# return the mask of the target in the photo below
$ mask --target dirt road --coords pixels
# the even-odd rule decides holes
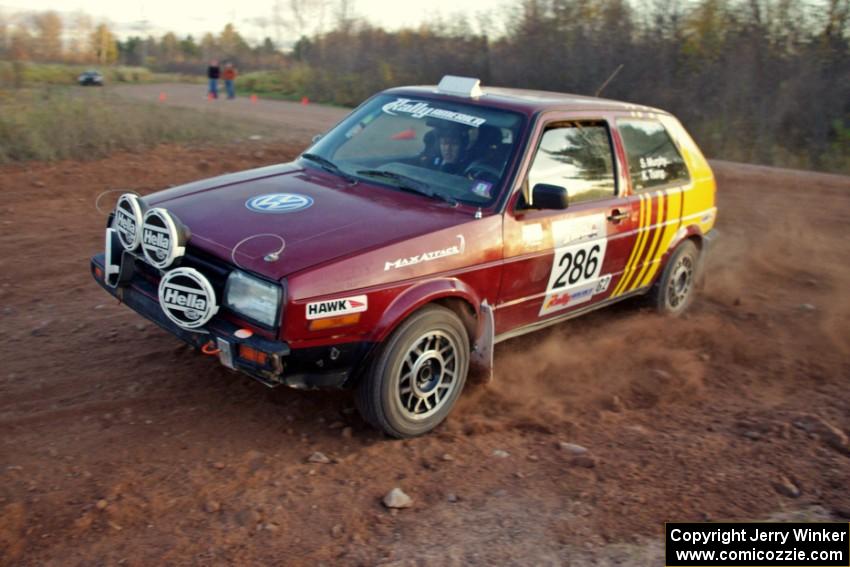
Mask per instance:
[[[268,389],[182,347],[178,341],[109,299],[90,278],[87,258],[101,249],[104,218],[93,206],[98,193],[121,188],[146,193],[196,178],[289,159],[298,147],[257,143],[221,148],[165,148],[86,163],[70,162],[0,169],[0,488],[0,564],[33,565],[127,564],[458,565],[660,564],[662,522],[760,518],[798,511],[821,517],[850,517],[850,399],[847,394],[850,371],[850,249],[847,245],[850,178],[718,163],[721,241],[711,265],[707,287],[689,315],[677,320],[662,319],[633,302],[497,346],[495,383],[467,390],[451,418],[432,435],[409,441],[386,440],[360,422],[347,394]],[[414,499],[413,507],[394,514],[381,507],[380,497],[398,485]],[[558,443],[578,443],[589,450],[578,458]],[[307,462],[316,450],[331,458],[327,465]]]
[[[229,100],[220,93],[220,98],[211,100],[206,97],[206,84],[152,84],[150,85],[121,85],[109,88],[119,95],[136,100],[226,114],[265,124],[280,126],[279,134],[281,138],[295,142],[308,141],[315,135],[324,132],[348,114],[349,109],[311,103],[305,105],[301,103],[266,99],[260,96],[253,102],[250,97],[240,96],[233,100]]]

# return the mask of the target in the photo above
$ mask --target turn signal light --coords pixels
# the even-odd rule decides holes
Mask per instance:
[[[352,325],[357,324],[360,319],[360,312],[348,315],[312,320],[309,325],[309,331],[317,331]]]
[[[103,271],[101,268],[97,267],[94,268],[95,276],[99,279],[103,279]]]
[[[268,359],[268,354],[258,350],[245,344],[239,344],[239,357],[245,360],[261,366],[265,366]]]

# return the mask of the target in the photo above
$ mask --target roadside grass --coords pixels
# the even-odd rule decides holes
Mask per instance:
[[[0,61],[0,85],[13,86],[18,88],[39,85],[77,85],[77,77],[83,72],[90,69],[95,69],[101,72],[106,84],[125,83],[186,82],[202,82],[202,77],[192,77],[174,73],[155,73],[144,67],[117,66],[77,65],[34,63],[16,61]]]
[[[357,105],[351,101],[335,98],[321,97],[306,87],[300,70],[294,69],[286,72],[280,71],[257,71],[241,74],[237,78],[235,83],[237,95],[246,96],[255,94],[262,98],[274,100],[299,101],[305,96],[313,101],[332,106],[351,108]]]
[[[0,90],[0,163],[40,160],[76,159],[82,160],[102,157],[117,151],[139,151],[163,143],[207,142],[216,143],[229,142],[254,134],[269,135],[273,132],[269,126],[240,120],[236,121],[212,111],[200,111],[161,105],[127,101],[112,93],[98,89],[74,89],[54,87],[44,87],[37,89]]]

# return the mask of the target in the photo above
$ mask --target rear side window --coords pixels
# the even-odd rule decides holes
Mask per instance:
[[[616,195],[616,188],[612,150],[608,128],[605,122],[571,122],[559,123],[547,129],[543,135],[528,176],[529,188],[539,183],[557,185],[567,189],[570,204],[608,198]]]
[[[633,120],[627,119],[618,121],[619,130],[621,134],[628,160],[632,184],[635,191],[644,191],[664,185],[686,183],[689,178],[688,170],[681,156],[661,122],[650,120]]]

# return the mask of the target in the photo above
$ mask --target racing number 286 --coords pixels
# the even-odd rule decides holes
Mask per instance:
[[[590,279],[595,273],[599,264],[600,245],[596,244],[589,249],[569,250],[563,253],[557,264],[562,271],[552,286],[553,289],[559,289],[570,285],[574,285],[583,280]]]

